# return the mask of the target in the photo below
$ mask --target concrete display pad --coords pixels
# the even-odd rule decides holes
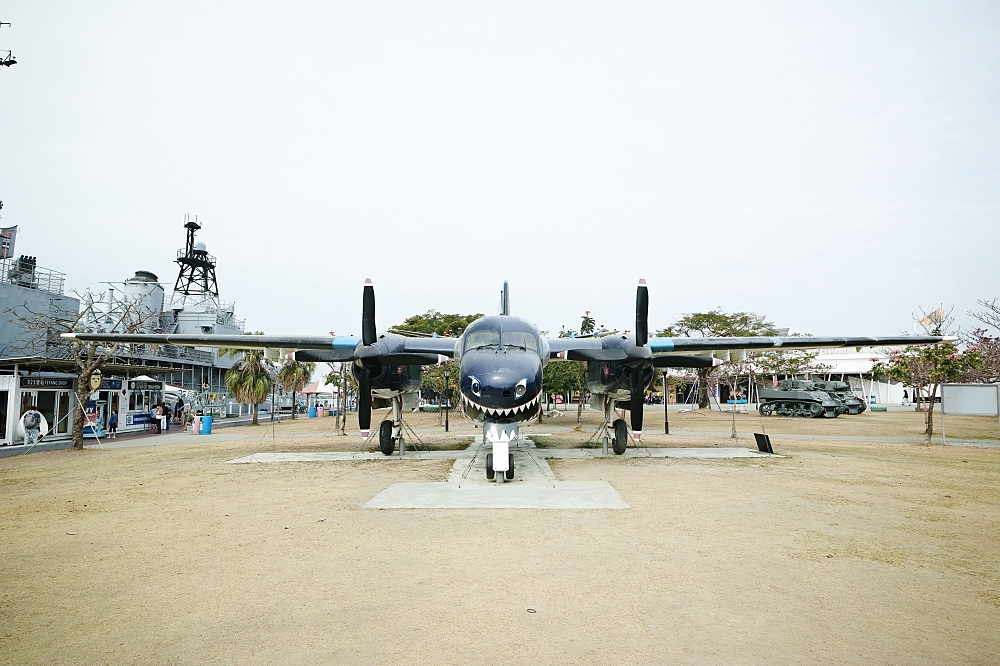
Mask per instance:
[[[631,508],[608,482],[557,482],[553,485],[512,481],[501,484],[493,483],[458,486],[450,482],[428,483],[401,483],[392,485],[365,504],[365,508],[392,509],[430,508],[435,509],[478,509],[482,508],[513,509],[624,509]]]
[[[531,440],[523,440],[522,445],[511,447],[515,463],[515,478],[501,483],[486,479],[485,466],[486,457],[492,447],[477,440],[465,450],[405,452],[401,460],[454,459],[455,463],[447,481],[426,483],[401,483],[390,486],[367,503],[364,507],[382,509],[413,509],[422,508],[445,509],[478,508],[523,509],[624,509],[630,507],[608,482],[558,482],[547,462],[546,458],[577,459],[604,457],[599,449],[538,449]],[[226,462],[233,463],[315,462],[387,459],[400,459],[398,453],[390,458],[378,452],[308,452],[304,453],[259,453]],[[763,457],[768,456],[747,448],[640,448],[628,449],[623,457],[690,458],[709,459]]]
[[[571,459],[590,458],[625,458],[640,457],[663,458],[726,459],[738,458],[782,457],[778,455],[765,454],[743,447],[707,448],[649,448],[629,449],[621,456],[609,455],[604,457],[598,449],[532,449],[532,454],[537,458]],[[320,452],[286,453],[259,453],[228,461],[226,464],[245,463],[296,462],[310,462],[389,459],[399,459],[398,453],[388,457],[378,452]],[[401,458],[417,460],[469,458],[471,453],[469,449],[458,451],[409,451]],[[484,446],[483,456],[490,449]]]

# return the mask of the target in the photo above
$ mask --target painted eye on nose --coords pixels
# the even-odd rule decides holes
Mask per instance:
[[[481,397],[481,388],[479,380],[475,377],[471,377],[471,390],[474,395]]]
[[[514,391],[517,398],[520,398],[524,396],[526,391],[526,379],[522,379],[516,386]]]

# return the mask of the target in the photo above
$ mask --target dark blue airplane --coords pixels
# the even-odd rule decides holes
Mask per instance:
[[[358,416],[362,437],[369,438],[372,405],[393,407],[392,417],[379,424],[380,452],[391,456],[401,439],[403,396],[419,391],[422,367],[453,357],[460,365],[458,384],[466,418],[483,426],[484,439],[491,441],[493,452],[487,455],[487,477],[501,482],[514,476],[513,454],[509,450],[510,443],[518,443],[518,424],[537,418],[541,408],[543,367],[550,361],[565,360],[587,361],[588,389],[603,401],[606,430],[611,433],[614,453],[625,453],[630,431],[624,419],[614,419],[616,407],[630,411],[631,438],[641,440],[645,390],[653,382],[654,368],[675,367],[699,368],[717,365],[734,354],[742,360],[748,350],[859,347],[931,344],[952,338],[926,336],[868,337],[749,337],[657,338],[648,335],[648,290],[644,279],[638,281],[634,334],[546,339],[532,323],[510,314],[508,284],[504,282],[499,315],[482,317],[469,325],[460,337],[411,337],[393,333],[377,334],[375,322],[375,295],[371,279],[366,279],[363,292],[362,337],[240,336],[155,334],[67,333],[62,336],[87,341],[240,348],[276,348],[303,361],[349,362],[359,387]]]

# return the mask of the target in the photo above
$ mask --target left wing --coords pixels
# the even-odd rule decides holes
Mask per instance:
[[[439,362],[441,356],[452,357],[454,353],[456,338],[410,338],[392,334],[383,335],[373,344],[366,347],[357,336],[288,336],[240,335],[139,334],[105,333],[64,333],[61,337],[88,342],[102,342],[110,344],[136,344],[167,345],[240,349],[265,349],[278,350],[281,356],[295,351],[297,360],[312,361],[349,361],[371,357],[374,351],[386,364],[416,364],[427,365]]]

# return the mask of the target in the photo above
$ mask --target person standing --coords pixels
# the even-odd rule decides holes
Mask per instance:
[[[164,422],[167,430],[169,431],[171,422],[172,412],[169,403],[164,403],[162,408],[163,410]]]
[[[41,415],[34,406],[31,406],[27,412],[22,417],[22,425],[24,429],[24,444],[28,445],[30,440],[32,446],[36,445],[39,440],[39,430],[41,423]]]
[[[118,418],[117,411],[113,410],[110,416],[108,425],[109,433],[109,439],[116,439],[117,430],[118,424]]]

